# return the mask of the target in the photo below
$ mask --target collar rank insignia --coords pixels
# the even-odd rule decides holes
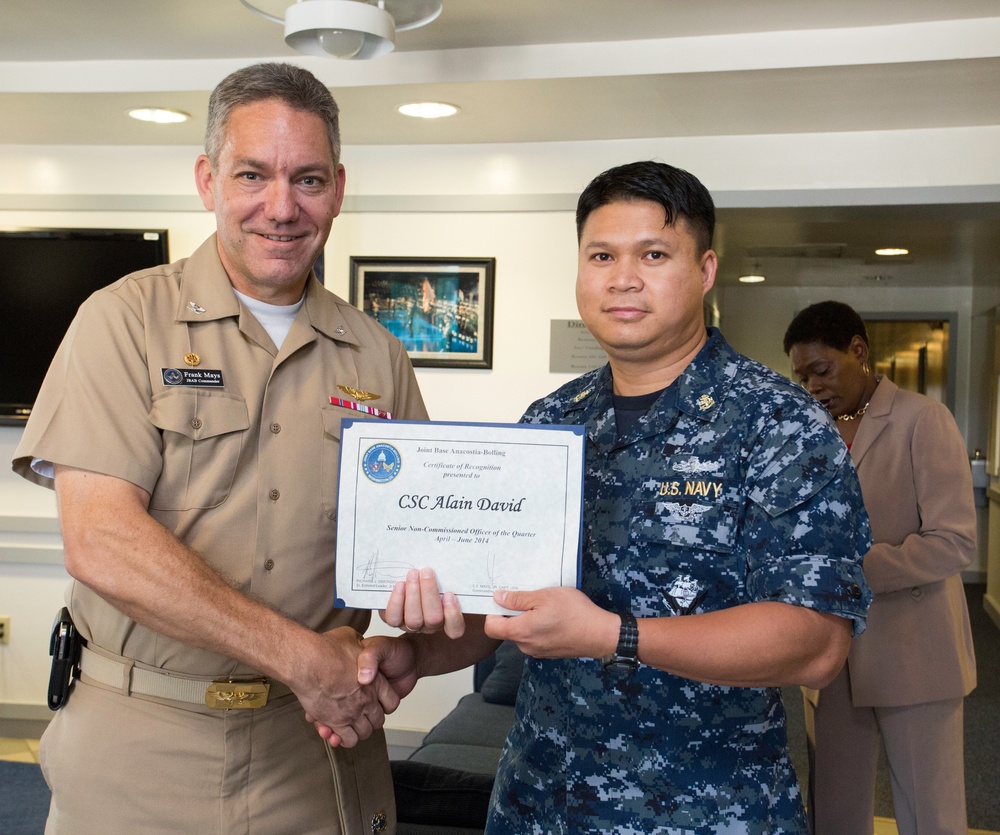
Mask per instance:
[[[339,326],[335,329],[335,333],[339,335],[343,335],[347,333],[345,329]]]
[[[189,301],[187,306],[189,310],[190,310],[196,314],[203,314],[207,310],[194,301]]]
[[[373,400],[380,399],[380,395],[373,393],[361,390],[348,386],[342,385],[338,385],[337,388],[354,398],[356,401],[363,402]]]
[[[572,398],[572,403],[576,404],[580,402],[590,395],[593,391],[593,388],[589,388],[578,394]]]
[[[712,408],[715,404],[714,398],[707,394],[702,394],[695,403],[702,412]]]

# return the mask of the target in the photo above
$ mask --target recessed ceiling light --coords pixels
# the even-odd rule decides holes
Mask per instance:
[[[739,276],[737,280],[741,283],[751,284],[761,283],[766,280],[765,276],[761,273],[759,263],[755,261],[753,265],[752,272]]]
[[[137,120],[162,124],[177,123],[184,122],[191,118],[189,114],[181,111],[164,108],[154,107],[131,108],[127,112],[129,116]]]
[[[404,115],[419,118],[432,119],[446,117],[454,115],[458,112],[459,108],[450,104],[438,102],[420,102],[404,104],[398,107],[398,111]]]
[[[905,248],[880,248],[875,250],[875,254],[879,256],[891,257],[894,256],[904,256],[909,254],[909,250]]]

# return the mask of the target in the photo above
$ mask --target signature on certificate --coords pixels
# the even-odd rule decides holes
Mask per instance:
[[[489,584],[492,589],[500,588],[499,583],[503,576],[502,574],[498,574],[496,570],[496,556],[495,552],[489,552],[486,557],[486,570]]]
[[[376,548],[369,560],[360,567],[357,579],[364,584],[394,583],[405,578],[408,571],[417,567],[403,561],[380,561],[379,552]]]
[[[516,590],[520,588],[519,584],[511,583],[505,579],[505,575],[497,570],[497,555],[493,552],[486,554],[485,568],[486,582],[472,582],[468,589],[468,593],[481,596],[489,596],[498,589],[505,588]]]

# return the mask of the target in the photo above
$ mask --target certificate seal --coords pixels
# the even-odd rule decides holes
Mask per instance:
[[[374,483],[383,484],[392,481],[398,474],[401,467],[401,458],[397,449],[389,443],[380,442],[373,445],[364,453],[362,460],[362,469],[366,477]]]

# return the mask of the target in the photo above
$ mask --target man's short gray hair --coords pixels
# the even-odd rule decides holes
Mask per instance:
[[[209,105],[205,141],[205,151],[213,168],[217,165],[229,118],[234,108],[276,98],[295,110],[315,114],[323,120],[326,126],[334,163],[339,163],[340,154],[339,109],[329,90],[309,71],[290,64],[271,62],[252,65],[235,71],[220,82],[211,94]]]

